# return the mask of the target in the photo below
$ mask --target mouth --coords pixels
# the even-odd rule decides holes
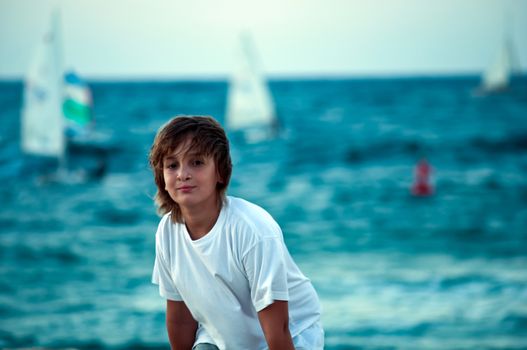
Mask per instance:
[[[177,190],[180,191],[184,192],[188,192],[194,189],[196,187],[194,186],[180,186],[182,187],[178,187]]]

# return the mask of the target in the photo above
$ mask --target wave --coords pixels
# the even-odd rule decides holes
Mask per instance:
[[[423,139],[389,139],[365,142],[363,146],[352,145],[347,148],[345,155],[345,160],[350,163],[359,163],[374,160],[384,160],[400,156],[405,156],[413,158],[427,156],[427,157],[438,156],[455,156],[457,160],[466,161],[482,159],[486,159],[490,155],[494,156],[505,155],[513,155],[527,151],[527,132],[505,136],[507,137],[496,138],[488,136],[475,136],[465,139],[437,141],[430,141]]]
[[[79,255],[70,250],[66,247],[46,247],[34,248],[23,244],[19,244],[12,247],[0,247],[0,256],[9,256],[12,261],[19,261],[25,263],[31,262],[34,263],[48,263],[53,261],[62,264],[74,264],[79,262],[83,259]]]
[[[433,148],[432,146],[421,141],[417,140],[384,140],[382,141],[369,143],[367,147],[353,146],[348,148],[345,159],[351,163],[363,162],[371,159],[388,158],[398,155],[404,154],[414,156],[419,156],[430,152]]]
[[[398,336],[423,336],[430,330],[437,326],[429,322],[422,322],[414,325],[409,326],[405,327],[395,327],[391,328],[385,327],[360,327],[356,329],[349,330],[345,332],[347,336],[358,337],[370,337],[378,335],[389,336],[387,335]]]
[[[516,333],[516,332],[520,334],[525,334],[525,329],[527,329],[527,315],[525,314],[512,314],[505,316],[500,323],[500,327],[501,326],[509,331]]]
[[[508,137],[498,138],[498,139],[487,137],[482,137],[480,136],[472,138],[469,142],[469,146],[473,149],[481,150],[487,153],[511,153],[522,152],[527,150],[527,133],[521,133],[523,134],[509,135]]]
[[[39,344],[39,343],[34,336],[21,336],[8,332],[0,330],[0,344],[2,348],[23,349],[54,350],[126,350],[130,349],[139,350],[166,350],[168,345],[161,343],[157,343],[150,344],[138,341],[125,343],[125,344],[110,345],[98,340],[86,341],[67,341],[55,342],[48,344]]]

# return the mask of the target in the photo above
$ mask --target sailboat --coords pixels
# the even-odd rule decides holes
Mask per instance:
[[[477,94],[482,95],[506,91],[510,86],[512,76],[517,69],[517,63],[513,43],[509,35],[504,35],[504,37],[499,48],[496,53],[492,62],[485,71],[482,76],[480,85],[476,91]]]
[[[64,120],[62,111],[63,93],[63,86],[62,51],[59,24],[60,19],[59,14],[56,10],[52,15],[51,27],[40,42],[25,78],[21,125],[21,144],[23,152],[30,154],[58,158],[62,164],[64,160],[65,150]]]
[[[96,164],[89,169],[82,169],[74,174],[67,171],[71,161],[69,157],[69,146],[74,143],[77,138],[87,138],[93,124],[92,102],[91,91],[86,83],[74,72],[64,72],[62,58],[62,45],[60,25],[60,13],[56,10],[52,13],[50,27],[38,46],[25,78],[23,93],[24,97],[21,116],[21,147],[23,152],[28,155],[43,157],[56,160],[58,164],[57,174],[63,177],[74,177],[82,173],[84,177],[90,174],[102,174],[101,169],[105,168],[105,160],[100,157],[95,160]]]
[[[62,109],[65,120],[65,130],[66,134],[69,139],[75,139],[84,138],[93,133],[94,120],[93,107],[93,101],[91,89],[84,79],[78,75],[75,71],[71,70],[64,74],[64,96]]]
[[[272,97],[266,81],[262,74],[257,54],[249,34],[245,33],[241,35],[241,43],[238,51],[236,68],[233,73],[229,82],[229,86],[226,115],[226,125],[228,130],[235,131],[240,131],[244,134],[246,141],[253,143],[274,137],[278,130],[278,122]]]

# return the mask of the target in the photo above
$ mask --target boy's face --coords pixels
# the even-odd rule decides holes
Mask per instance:
[[[163,171],[165,183],[165,188],[173,200],[180,206],[182,210],[203,207],[208,208],[217,204],[217,194],[216,186],[220,179],[215,164],[214,160],[211,156],[205,157],[194,153],[189,147],[192,138],[188,138],[185,142],[181,143],[172,153],[164,157],[163,162]]]

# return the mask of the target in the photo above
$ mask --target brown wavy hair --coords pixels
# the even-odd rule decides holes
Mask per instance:
[[[180,207],[170,196],[166,190],[163,172],[163,159],[170,154],[190,137],[191,141],[188,148],[205,157],[212,156],[221,182],[217,183],[216,188],[218,195],[218,204],[221,209],[226,198],[226,192],[232,172],[232,163],[230,155],[230,146],[224,130],[216,120],[209,116],[196,116],[178,115],[170,120],[159,129],[150,150],[149,157],[149,162],[152,169],[157,189],[154,199],[160,216],[172,211],[172,221],[181,224],[183,220]]]

